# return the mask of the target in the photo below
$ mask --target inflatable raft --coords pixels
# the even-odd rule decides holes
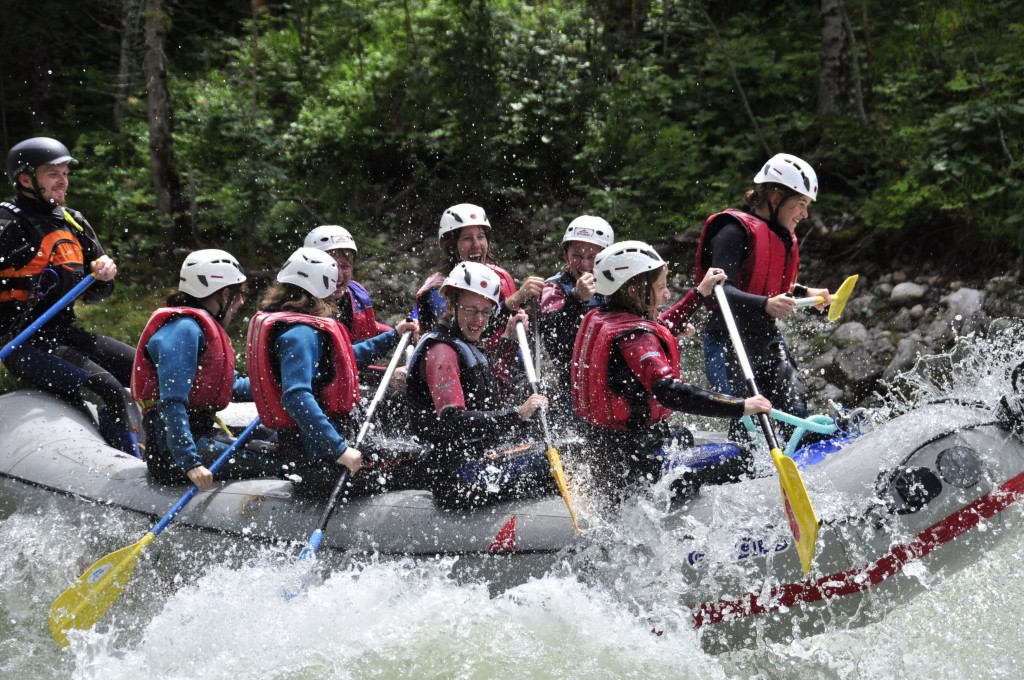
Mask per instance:
[[[748,646],[757,640],[814,634],[835,626],[864,625],[921,591],[920,567],[932,573],[949,573],[976,562],[983,552],[1020,529],[1021,513],[1012,509],[1024,492],[1024,441],[987,406],[952,402],[927,405],[892,420],[802,472],[822,525],[811,573],[804,576],[782,510],[777,479],[770,477],[702,488],[662,520],[663,536],[684,559],[672,564],[660,597],[671,596],[674,608],[684,608],[709,648]],[[556,554],[587,558],[588,531],[578,538],[560,497],[504,503],[465,513],[436,509],[428,491],[399,491],[347,502],[335,513],[320,550],[363,550],[379,554],[480,557],[502,565],[495,572],[513,584],[553,563]],[[39,392],[20,391],[0,396],[0,513],[9,513],[42,491],[159,518],[181,495],[183,487],[165,487],[148,480],[144,463],[105,446],[86,413]],[[305,540],[320,515],[322,504],[293,496],[290,482],[275,480],[220,482],[189,504],[175,521],[179,525],[270,542]],[[628,575],[631,565],[598,564],[593,571]]]

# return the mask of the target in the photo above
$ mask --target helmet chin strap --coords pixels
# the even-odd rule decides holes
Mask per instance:
[[[37,200],[43,203],[54,203],[51,201],[47,201],[42,195],[36,177],[35,170],[29,173],[21,173],[30,175],[32,187],[30,188],[26,187],[19,181],[17,185],[19,192],[30,192],[35,198]]]
[[[217,297],[218,309],[214,317],[219,324],[223,325],[226,312],[231,306],[234,300],[234,292],[228,289],[229,299],[226,303],[222,302],[220,294]]]

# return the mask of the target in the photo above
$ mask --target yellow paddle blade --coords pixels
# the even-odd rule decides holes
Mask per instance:
[[[859,275],[852,275],[846,279],[832,296],[828,314],[829,321],[834,321],[839,318],[858,280]]]
[[[818,520],[796,463],[790,458],[783,455],[781,449],[773,448],[771,454],[779,475],[781,489],[787,516],[804,573],[808,573],[814,556],[818,532]]]
[[[51,605],[49,623],[52,636],[60,647],[68,646],[67,632],[71,629],[85,630],[91,628],[116,601],[138,563],[142,550],[156,538],[152,531],[148,533],[136,543],[109,554],[97,561],[76,580],[74,584],[60,595]]]
[[[580,531],[572,505],[563,467],[558,451],[554,447],[549,445],[546,452],[550,467],[557,486],[569,512],[571,520],[577,534]]]

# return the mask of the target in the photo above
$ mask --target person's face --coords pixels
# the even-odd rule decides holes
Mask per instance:
[[[649,316],[653,319],[657,317],[658,307],[668,302],[669,298],[669,290],[667,284],[667,267],[663,266],[657,278],[651,288],[650,298],[648,302],[649,310]]]
[[[455,312],[455,319],[464,337],[471,342],[477,342],[487,326],[495,304],[488,297],[469,291],[460,291]]]
[[[572,241],[567,244],[565,251],[565,257],[570,272],[574,278],[579,278],[580,274],[585,272],[592,273],[594,268],[594,261],[597,254],[601,249],[598,245],[586,242],[576,241]]]
[[[467,261],[484,263],[486,260],[488,245],[487,233],[483,227],[474,225],[465,227],[459,230],[458,237],[456,243],[457,254],[460,261]]]
[[[788,198],[779,205],[777,217],[780,224],[792,233],[800,222],[808,217],[809,207],[812,201],[809,197],[801,195],[796,195]]]
[[[69,175],[68,164],[54,165],[40,165],[36,170],[36,181],[39,188],[39,192],[43,200],[57,206],[63,206],[65,202]],[[25,189],[31,191],[31,177],[26,173],[20,176],[20,182]]]
[[[338,270],[338,277],[336,290],[332,295],[332,299],[340,299],[347,291],[353,275],[353,259],[352,254],[349,250],[343,249],[339,249],[328,252],[336,262]]]

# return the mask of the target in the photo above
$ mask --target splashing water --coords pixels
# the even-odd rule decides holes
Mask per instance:
[[[145,519],[43,494],[15,508],[0,506],[0,676],[14,678],[443,678],[538,677],[583,678],[1008,677],[1016,675],[1022,624],[1018,613],[1024,605],[1024,569],[1019,541],[1009,541],[978,557],[975,565],[951,576],[916,565],[924,593],[874,624],[846,630],[840,618],[822,635],[779,643],[756,642],[752,647],[715,656],[707,654],[678,601],[686,582],[677,577],[686,559],[676,540],[680,529],[714,543],[714,529],[678,519],[667,531],[667,489],[659,487],[649,496],[627,503],[612,521],[593,518],[580,546],[563,554],[544,576],[502,591],[458,574],[466,561],[451,557],[424,559],[334,555],[325,560],[322,579],[297,598],[284,603],[279,591],[298,576],[290,551],[178,529],[139,568],[122,598],[95,630],[73,634],[69,650],[57,650],[46,627],[49,604],[94,558],[134,541],[149,527]],[[914,369],[896,379],[877,412],[882,418],[902,413],[923,402],[950,397],[992,403],[1009,389],[1009,375],[1024,349],[1021,323],[987,337],[962,336],[948,353],[920,359]]]

